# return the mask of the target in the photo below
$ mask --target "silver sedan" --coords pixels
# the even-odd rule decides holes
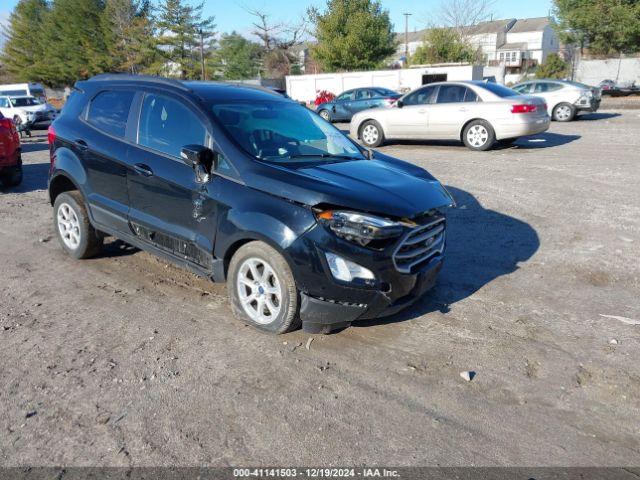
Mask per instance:
[[[471,150],[490,150],[499,140],[506,144],[520,137],[541,133],[549,129],[550,119],[544,99],[521,95],[506,87],[493,83],[466,81],[433,83],[406,94],[392,107],[366,110],[355,115],[351,121],[350,134],[368,147],[378,147],[386,141],[403,139],[428,140],[460,140]]]

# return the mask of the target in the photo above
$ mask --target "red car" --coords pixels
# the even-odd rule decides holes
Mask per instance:
[[[19,135],[15,125],[11,119],[4,117],[0,112],[0,181],[5,187],[18,186],[22,181],[23,174],[22,171],[22,165],[20,141]]]

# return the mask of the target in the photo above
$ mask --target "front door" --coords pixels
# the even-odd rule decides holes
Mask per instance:
[[[137,145],[131,148],[129,157],[130,173],[128,179],[130,203],[130,220],[133,231],[140,239],[180,258],[207,269],[211,268],[211,255],[213,251],[213,239],[215,232],[215,205],[208,189],[215,188],[215,182],[199,183],[193,168],[184,163],[180,157],[182,147],[189,144],[210,145],[210,137],[202,117],[185,100],[153,93],[146,93],[142,101],[138,128]]]
[[[387,128],[386,133],[389,138],[412,138],[421,139],[428,138],[430,108],[436,95],[438,86],[429,86],[418,89],[402,98],[402,108],[395,107],[390,109],[386,114],[387,120]]]
[[[335,101],[333,109],[333,118],[338,121],[345,120],[350,120],[352,116],[351,110],[353,102],[355,98],[355,91],[347,91],[338,96]]]

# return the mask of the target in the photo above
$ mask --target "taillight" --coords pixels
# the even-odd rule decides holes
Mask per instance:
[[[537,111],[537,105],[525,104],[515,104],[517,105],[512,105],[511,112],[511,113],[515,114],[528,113],[532,113]]]
[[[47,134],[48,139],[48,143],[50,147],[53,146],[54,143],[56,139],[56,133],[54,128],[53,125],[50,125],[48,129],[48,136]]]
[[[390,105],[392,105],[396,103],[398,99],[396,98],[385,98],[385,101]]]

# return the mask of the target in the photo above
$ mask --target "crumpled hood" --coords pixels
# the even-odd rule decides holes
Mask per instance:
[[[385,215],[410,218],[432,209],[453,205],[454,201],[445,188],[426,171],[411,164],[377,153],[373,160],[341,161],[310,166],[293,167],[274,164],[259,163],[260,167],[246,177],[247,185],[301,203],[313,206],[323,204]]]

